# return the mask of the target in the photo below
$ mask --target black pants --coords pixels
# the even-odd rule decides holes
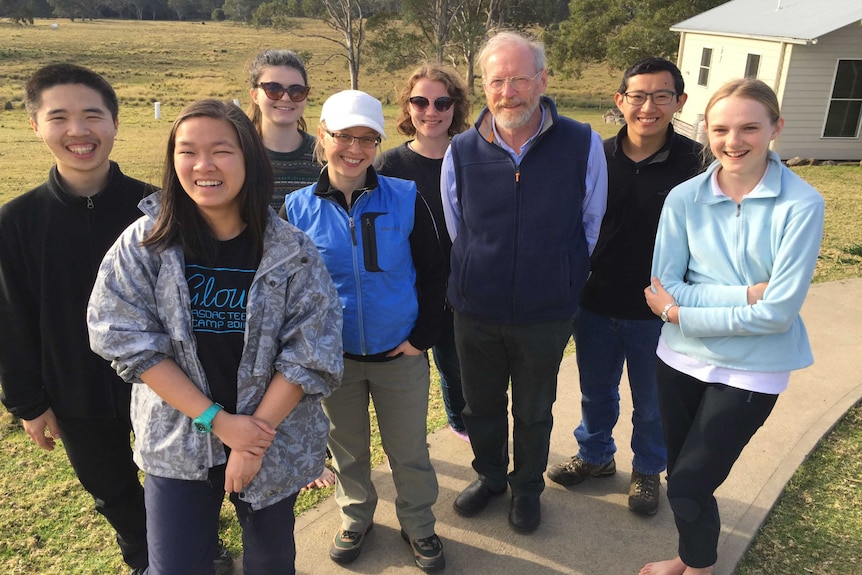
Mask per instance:
[[[679,556],[686,565],[695,568],[707,568],[717,561],[717,548],[720,531],[720,518],[714,492],[724,482],[743,449],[770,414],[777,400],[777,395],[746,391],[722,384],[706,383],[675,370],[659,360],[657,370],[659,398],[668,458],[668,499],[673,512],[679,536]]]
[[[94,498],[96,510],[105,517],[116,532],[116,538],[125,562],[134,569],[147,567],[146,521],[143,489],[138,477],[138,469],[132,458],[131,440],[131,426],[129,420],[108,418],[58,418],[58,423],[61,429],[63,445],[73,468],[84,489]]]
[[[482,321],[455,313],[455,342],[461,363],[462,389],[466,405],[462,415],[474,453],[473,467],[485,485],[495,490],[503,490],[508,482],[514,495],[539,495],[544,489],[543,474],[547,465],[551,430],[553,425],[552,406],[556,399],[557,379],[563,352],[571,333],[571,319],[523,325],[505,325]],[[508,459],[508,391],[510,379],[512,388],[513,442],[514,466],[507,479]]]

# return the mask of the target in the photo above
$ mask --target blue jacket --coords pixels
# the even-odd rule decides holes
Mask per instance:
[[[385,358],[385,354],[406,340],[419,350],[431,347],[438,338],[444,303],[445,268],[430,210],[417,192],[414,182],[377,175],[373,168],[369,168],[365,188],[354,192],[352,205],[348,211],[342,192],[331,188],[326,170],[322,172],[318,183],[288,194],[284,200],[287,219],[308,234],[316,244],[333,279],[340,297],[344,316],[343,343],[345,353],[355,359]]]
[[[486,108],[473,128],[454,137],[450,146],[462,219],[452,249],[448,299],[457,312],[506,325],[560,320],[573,317],[579,301],[579,293],[589,273],[589,252],[584,230],[582,209],[592,134],[589,126],[558,115],[552,103],[542,99],[549,113],[544,127],[517,166],[507,151],[492,142],[491,117]]]
[[[343,366],[340,338],[341,319],[334,287],[315,248],[304,234],[272,214],[265,230],[263,255],[248,293],[246,341],[237,373],[237,414],[252,414],[260,403],[276,369],[290,382],[302,386],[305,396],[277,428],[275,439],[267,450],[260,471],[239,496],[255,510],[266,507],[293,494],[320,475],[323,465],[329,426],[320,402],[340,384]],[[209,468],[226,462],[224,446],[215,434],[196,432],[191,419],[165,402],[139,378],[141,373],[170,357],[205,395],[210,393],[192,329],[191,307],[182,251],[177,245],[164,250],[140,246],[157,218],[158,199],[153,195],[140,202],[146,216],[129,226],[107,253],[98,273],[87,314],[91,348],[110,362],[123,379],[133,384],[131,414],[135,435],[134,460],[145,473],[161,477],[188,480],[206,480]]]
[[[813,359],[806,331],[799,313],[812,278],[823,233],[824,203],[819,193],[782,164],[775,152],[769,152],[767,170],[761,183],[738,204],[724,196],[712,194],[711,177],[720,164],[716,161],[702,174],[674,188],[666,199],[659,224],[653,261],[652,272],[679,304],[679,325],[668,323],[664,325],[661,337],[672,350],[714,366],[753,371],[789,371],[811,365]],[[765,281],[770,282],[763,298],[753,305],[747,305],[747,287]]]

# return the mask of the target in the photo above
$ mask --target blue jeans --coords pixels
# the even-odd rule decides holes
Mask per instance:
[[[626,363],[633,405],[631,448],[634,454],[633,469],[641,473],[651,475],[659,474],[666,468],[667,462],[657,391],[656,370],[657,358],[655,352],[662,325],[660,319],[640,320],[619,319],[594,313],[582,308],[577,311],[574,323],[574,335],[580,379],[582,420],[574,432],[579,445],[578,457],[591,464],[603,464],[609,462],[616,452],[613,431],[619,417],[619,388],[624,362]]]
[[[449,425],[456,431],[466,431],[461,414],[465,406],[462,390],[461,373],[460,363],[455,344],[453,318],[451,312],[447,312],[442,324],[441,332],[437,342],[432,349],[434,362],[439,375],[442,397]]]

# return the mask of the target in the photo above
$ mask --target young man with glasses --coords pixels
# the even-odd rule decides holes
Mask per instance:
[[[474,453],[473,468],[479,477],[454,500],[455,511],[466,517],[480,512],[492,498],[512,489],[509,517],[510,528],[520,533],[535,532],[541,521],[540,495],[543,491],[560,361],[571,331],[579,293],[589,273],[589,255],[596,242],[606,202],[607,174],[601,138],[586,125],[558,115],[552,100],[543,96],[548,81],[543,46],[514,33],[501,33],[489,39],[479,56],[487,105],[472,128],[454,137],[442,163],[441,186],[447,229],[453,242],[448,297],[455,311],[455,342],[461,362],[462,386],[466,406],[462,414]],[[514,467],[508,472],[508,388],[511,379]]]
[[[616,136],[604,142],[609,172],[607,208],[591,263],[592,272],[584,288],[574,326],[581,394],[581,422],[574,431],[579,447],[577,455],[548,469],[548,478],[565,486],[576,485],[591,477],[609,477],[616,472],[613,429],[619,417],[619,387],[625,361],[633,400],[632,465],[628,505],[635,514],[654,515],[659,507],[660,473],[666,469],[666,453],[658,404],[655,351],[663,322],[653,314],[644,301],[643,290],[650,282],[650,268],[658,221],[665,198],[672,187],[702,171],[701,145],[675,132],[670,122],[686,101],[682,76],[674,63],[658,58],[647,58],[629,67],[614,98],[627,123]]]

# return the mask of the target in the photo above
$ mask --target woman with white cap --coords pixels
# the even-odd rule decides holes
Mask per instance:
[[[389,459],[397,492],[395,504],[403,538],[411,545],[417,567],[427,572],[443,569],[445,562],[441,541],[435,532],[435,518],[431,509],[439,492],[426,441],[426,424],[430,378],[427,350],[436,342],[443,310],[446,272],[431,213],[412,181],[378,176],[372,165],[385,130],[381,102],[361,91],[349,90],[333,94],[323,105],[315,154],[326,165],[317,183],[285,196],[287,220],[308,233],[319,249],[338,290],[344,313],[343,337],[345,368],[341,386],[323,404],[330,421],[329,445],[337,478],[336,497],[343,521],[331,544],[330,559],[343,565],[355,561],[372,526],[377,497],[371,477],[369,398],[374,402],[383,448]]]

